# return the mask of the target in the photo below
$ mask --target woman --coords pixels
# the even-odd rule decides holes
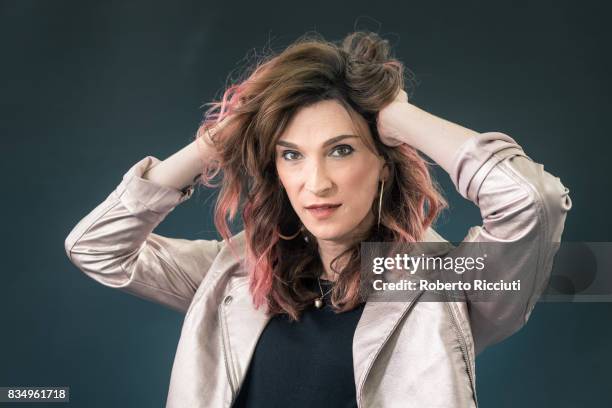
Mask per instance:
[[[220,102],[212,104],[194,142],[162,162],[149,155],[135,164],[108,198],[77,224],[66,240],[66,251],[72,262],[99,282],[187,313],[174,362],[167,407],[287,406],[362,407],[477,407],[474,355],[518,330],[527,320],[548,278],[553,258],[571,202],[566,187],[528,157],[514,139],[500,132],[479,133],[434,116],[412,105],[403,89],[403,65],[391,57],[388,43],[373,33],[355,32],[338,44],[306,35],[279,54],[262,61],[246,79],[229,88]],[[427,155],[448,172],[459,193],[479,206],[484,226],[471,228],[466,241],[493,242],[533,242],[532,251],[518,259],[494,259],[489,262],[508,262],[508,277],[525,270],[527,264],[538,265],[527,282],[534,294],[521,304],[453,302],[365,302],[360,293],[359,242],[447,242],[430,227],[446,204],[418,151]],[[192,195],[195,179],[208,186],[221,169],[223,177],[214,220],[223,241],[171,239],[152,232],[169,212]],[[245,229],[232,237],[226,222],[240,211]],[[451,254],[452,246],[442,245]]]

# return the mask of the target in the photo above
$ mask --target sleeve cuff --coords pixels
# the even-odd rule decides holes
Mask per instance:
[[[116,192],[123,205],[134,215],[153,221],[165,216],[177,206],[191,197],[194,190],[194,185],[189,186],[185,190],[181,190],[171,187],[158,184],[142,177],[145,172],[159,164],[160,160],[152,156],[147,156],[136,163],[125,173],[121,182],[116,188]]]
[[[508,157],[519,155],[528,157],[514,139],[507,135],[501,132],[485,132],[477,135],[469,139],[461,145],[453,161],[450,177],[458,192],[465,198],[477,203],[477,193],[482,183],[491,169],[498,163]]]

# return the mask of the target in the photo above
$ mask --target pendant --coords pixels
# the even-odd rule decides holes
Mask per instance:
[[[316,298],[314,302],[315,307],[319,309],[323,306],[323,300],[320,298]]]

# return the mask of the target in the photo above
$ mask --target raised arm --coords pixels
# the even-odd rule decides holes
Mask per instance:
[[[195,292],[223,245],[225,241],[207,240],[190,240],[165,237],[152,232],[177,205],[190,198],[193,192],[194,179],[201,170],[202,161],[211,156],[203,156],[199,153],[210,154],[204,145],[199,146],[194,142],[163,161],[151,156],[147,156],[133,165],[124,175],[121,182],[107,198],[76,224],[65,240],[65,251],[71,262],[87,275],[106,286],[113,287],[183,312],[187,310]]]
[[[487,263],[497,267],[496,273],[502,273],[505,280],[523,277],[521,284],[522,294],[511,300],[502,302],[482,301],[468,302],[471,326],[476,354],[516,332],[526,323],[549,278],[553,261],[562,233],[566,216],[572,205],[568,190],[558,178],[545,171],[543,166],[529,158],[515,140],[501,132],[478,133],[434,116],[402,100],[398,100],[384,113],[387,142],[394,144],[401,142],[408,143],[422,151],[443,167],[449,174],[458,192],[479,207],[483,222],[482,226],[471,228],[463,243],[453,251],[455,256],[470,252],[469,242],[480,242],[496,244],[512,250],[505,251],[496,250],[494,259],[488,258]],[[474,279],[492,277],[472,275]]]
[[[153,167],[145,171],[142,177],[157,184],[182,190],[192,185],[201,173],[205,160],[213,160],[215,152],[210,143],[205,143],[203,139],[207,137],[206,132],[203,136],[195,140],[163,161],[158,163]],[[213,129],[210,133],[214,133]]]

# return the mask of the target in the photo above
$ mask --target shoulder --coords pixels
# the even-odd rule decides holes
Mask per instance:
[[[456,247],[441,235],[433,228],[429,227],[426,231],[421,241],[425,246],[424,248],[429,255],[442,255],[447,253]]]
[[[215,269],[220,273],[227,273],[233,276],[242,276],[246,275],[244,264],[246,257],[246,252],[247,248],[245,232],[242,230],[230,237],[229,242],[227,240],[219,241],[219,246],[220,250],[216,259],[215,260]]]
[[[209,271],[199,285],[194,301],[200,301],[204,297],[214,297],[218,303],[222,297],[234,288],[243,284],[248,281],[248,275],[245,267],[246,251],[246,239],[243,229],[241,231],[233,235],[227,240],[210,240],[204,242],[213,244],[218,248]]]

